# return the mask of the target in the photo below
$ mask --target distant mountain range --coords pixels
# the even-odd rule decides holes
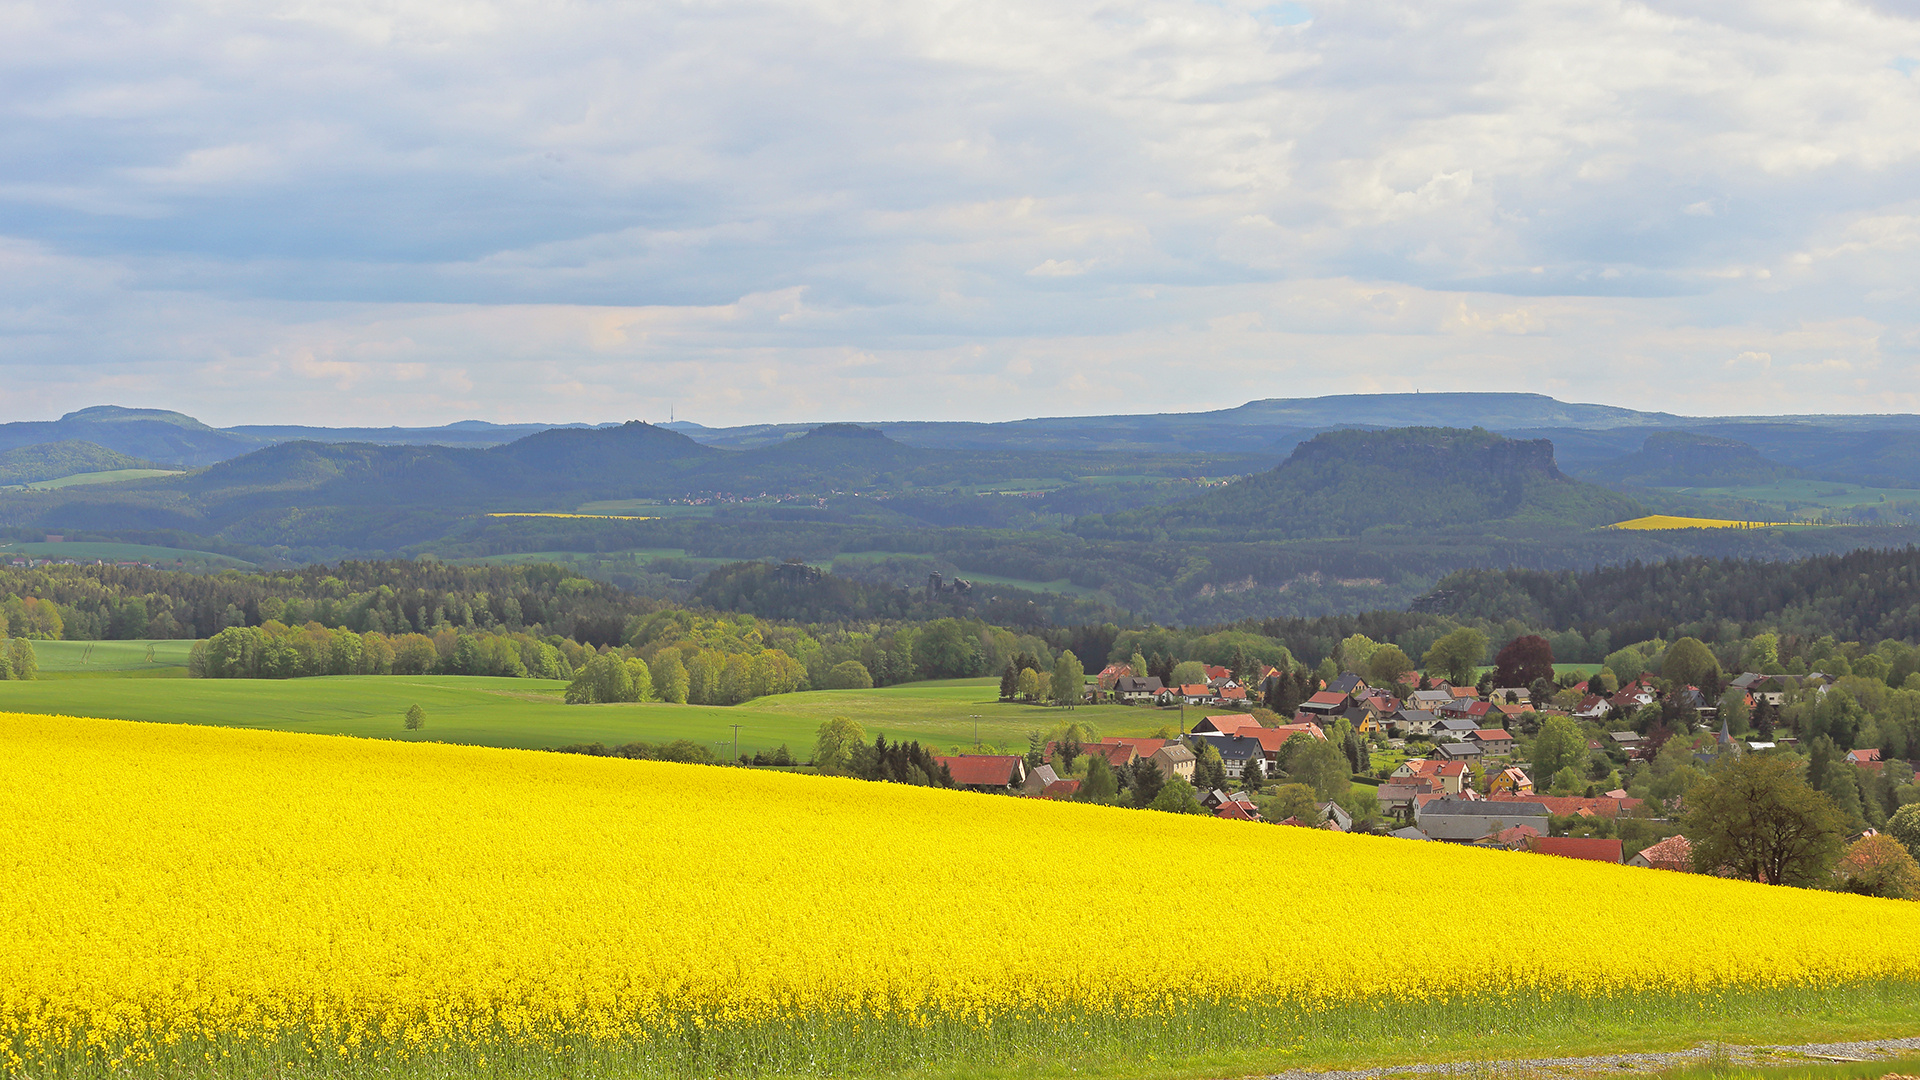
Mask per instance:
[[[1354,395],[1262,400],[1212,412],[1039,418],[998,423],[883,421],[858,424],[909,448],[1003,453],[1152,454],[1224,454],[1278,463],[1298,445],[1326,430],[1414,427],[1485,428],[1514,439],[1551,439],[1559,466],[1575,476],[1609,483],[1683,487],[1724,483],[1729,472],[1688,473],[1686,454],[1649,473],[1631,455],[1666,452],[1643,445],[1651,434],[1677,432],[1746,444],[1755,459],[1735,470],[1741,476],[1788,475],[1891,487],[1920,487],[1920,416],[1910,414],[1707,417],[1564,402],[1539,394],[1489,392]],[[615,425],[458,423],[435,427],[343,428],[273,425],[214,428],[179,412],[98,405],[49,421],[0,423],[0,451],[59,441],[84,441],[143,461],[197,468],[288,442],[486,449],[552,429],[591,430]],[[751,425],[716,429],[684,421],[659,426],[705,446],[726,450],[758,450],[804,436],[820,424]]]

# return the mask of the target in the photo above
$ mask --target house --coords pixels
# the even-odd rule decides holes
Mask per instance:
[[[1396,734],[1401,736],[1414,735],[1426,736],[1431,734],[1438,718],[1433,712],[1409,707],[1401,709],[1391,714],[1387,720],[1388,727]]]
[[[958,755],[934,759],[948,768],[956,787],[969,790],[997,792],[1006,792],[1020,786],[1026,777],[1025,760],[1019,755]]]
[[[1047,785],[1043,792],[1041,797],[1051,800],[1064,801],[1070,801],[1081,786],[1082,781],[1075,779],[1056,780]]]
[[[1455,700],[1478,700],[1480,696],[1478,689],[1472,686],[1449,686],[1449,691]]]
[[[1244,803],[1236,801],[1229,801],[1219,806],[1214,809],[1214,816],[1225,819],[1255,822],[1264,821],[1257,808],[1250,803]]]
[[[1485,752],[1480,744],[1473,742],[1444,742],[1435,745],[1436,756],[1448,761],[1479,761]]]
[[[1213,789],[1201,795],[1200,802],[1208,810],[1217,810],[1225,806],[1237,804],[1254,813],[1252,820],[1259,820],[1256,804],[1251,796],[1244,792],[1229,792],[1219,789]]]
[[[1195,735],[1211,733],[1234,734],[1245,728],[1260,728],[1260,723],[1251,714],[1241,713],[1232,713],[1203,717],[1195,723],[1192,730]]]
[[[1438,689],[1416,690],[1410,696],[1407,703],[1408,707],[1430,712],[1435,711],[1441,707],[1452,703],[1453,697],[1449,691]]]
[[[1429,841],[1433,838],[1416,827],[1408,826],[1388,834],[1395,838],[1420,841]]]
[[[1525,687],[1500,687],[1493,690],[1489,696],[1489,700],[1495,703],[1530,704],[1532,699],[1531,689]]]
[[[1214,704],[1225,705],[1244,705],[1248,699],[1248,693],[1245,688],[1235,685],[1227,685],[1216,689],[1213,699]]]
[[[1096,675],[1096,685],[1103,691],[1112,691],[1120,678],[1131,677],[1135,674],[1132,669],[1130,664],[1122,663],[1113,663],[1106,666]]]
[[[1300,711],[1318,716],[1330,716],[1344,711],[1350,704],[1347,694],[1330,691],[1323,691],[1313,695],[1299,706]]]
[[[1203,734],[1196,732],[1193,739],[1213,747],[1221,756],[1227,776],[1232,780],[1242,776],[1249,761],[1256,759],[1266,761],[1262,740],[1250,734],[1242,735]]]
[[[1315,724],[1290,724],[1275,728],[1243,727],[1234,733],[1242,737],[1257,739],[1261,744],[1265,761],[1275,762],[1282,747],[1288,738],[1300,735],[1326,740],[1325,733]]]
[[[1159,677],[1145,677],[1123,676],[1116,679],[1112,688],[1112,692],[1115,698],[1125,703],[1138,703],[1152,700],[1165,691]]]
[[[1444,792],[1457,795],[1461,793],[1467,776],[1466,766],[1464,762],[1414,759],[1405,762],[1391,774],[1395,778],[1432,778],[1437,781]]]
[[[1443,794],[1438,779],[1430,777],[1410,777],[1386,780],[1374,791],[1383,811],[1402,817],[1410,815],[1417,798],[1424,795]]]
[[[1596,695],[1590,694],[1578,701],[1571,714],[1577,718],[1595,720],[1603,718],[1608,712],[1610,707],[1606,699]]]
[[[1637,732],[1631,731],[1618,731],[1606,733],[1614,747],[1627,751],[1630,755],[1644,747],[1647,741],[1645,736]]]
[[[1361,709],[1357,717],[1350,717],[1350,722],[1355,732],[1362,736],[1384,734],[1385,730],[1379,719],[1379,715],[1369,709]]]
[[[1203,665],[1205,676],[1209,683],[1225,683],[1231,681],[1232,673],[1227,667],[1215,665]]]
[[[1028,772],[1021,785],[1021,793],[1029,797],[1043,797],[1047,785],[1057,782],[1061,779],[1052,765],[1043,765]]]
[[[1690,841],[1683,835],[1677,835],[1661,841],[1642,850],[1626,860],[1626,865],[1683,872],[1692,872]]]
[[[1102,740],[1101,743],[1082,746],[1082,754],[1088,757],[1100,757],[1106,760],[1110,769],[1117,772],[1128,767],[1138,754],[1135,748],[1127,744]]]
[[[1468,740],[1479,744],[1488,756],[1503,756],[1511,753],[1514,746],[1513,736],[1503,728],[1484,728],[1475,730],[1468,735]]]
[[[1523,850],[1527,842],[1541,835],[1538,830],[1526,825],[1516,825],[1488,835],[1475,842],[1475,846],[1494,847],[1506,850]]]
[[[1495,703],[1492,707],[1493,712],[1508,722],[1535,711],[1534,707],[1530,704]]]
[[[1492,794],[1531,795],[1534,791],[1534,784],[1530,777],[1519,767],[1508,767],[1491,779],[1489,789]]]
[[[1421,830],[1432,839],[1468,843],[1517,825],[1528,826],[1544,836],[1549,830],[1549,815],[1545,807],[1535,803],[1500,803],[1463,799],[1456,796],[1439,798],[1415,804],[1415,820]]]
[[[1212,688],[1203,682],[1196,684],[1182,684],[1177,691],[1178,697],[1189,705],[1203,705],[1208,703],[1213,696]]]
[[[1585,860],[1618,864],[1622,862],[1622,841],[1617,838],[1554,837],[1542,835],[1528,840],[1525,850],[1535,853]]]
[[[1344,696],[1352,695],[1370,688],[1362,677],[1354,673],[1346,672],[1341,674],[1329,683],[1326,689]]]
[[[1132,747],[1136,757],[1151,757],[1153,753],[1165,745],[1170,740],[1155,738],[1133,737],[1109,737],[1102,739],[1102,744],[1117,744]]]
[[[1435,721],[1430,733],[1436,737],[1465,738],[1469,733],[1479,730],[1479,725],[1472,720],[1443,717]]]
[[[1846,758],[1847,762],[1867,769],[1871,771],[1877,771],[1884,766],[1879,748],[1854,749],[1847,753]]]
[[[1185,746],[1178,743],[1169,743],[1161,747],[1152,754],[1150,759],[1166,779],[1177,778],[1191,782],[1195,764],[1195,758],[1193,752]]]

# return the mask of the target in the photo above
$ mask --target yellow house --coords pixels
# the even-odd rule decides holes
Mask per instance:
[[[1508,767],[1493,777],[1489,784],[1489,794],[1529,795],[1534,793],[1534,784],[1524,771],[1516,767]]]

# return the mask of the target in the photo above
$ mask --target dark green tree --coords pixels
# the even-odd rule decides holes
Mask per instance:
[[[1790,756],[1777,753],[1751,753],[1725,758],[1709,777],[1691,787],[1682,832],[1690,838],[1693,866],[1700,873],[1728,872],[1743,879],[1770,884],[1817,886],[1826,883],[1840,853],[1846,825],[1830,799],[1807,784]]]

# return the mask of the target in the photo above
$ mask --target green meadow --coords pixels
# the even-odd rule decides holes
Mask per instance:
[[[144,469],[136,468],[75,474],[24,485],[31,490],[55,490],[72,487],[165,476],[178,475],[181,470],[169,469]]]
[[[736,742],[743,753],[785,745],[804,758],[822,721],[841,715],[858,720],[871,735],[917,740],[947,751],[979,745],[1024,753],[1029,730],[1046,731],[1069,720],[1090,724],[1102,735],[1150,735],[1164,725],[1180,725],[1180,711],[1108,705],[1069,709],[998,702],[996,679],[937,681],[860,691],[815,691],[767,697],[731,707],[653,703],[576,706],[562,704],[562,681],[452,676],[347,676],[288,680],[229,680],[116,678],[55,679],[0,683],[0,711],[39,713],[525,748],[553,747],[572,743],[693,740],[729,757]],[[405,731],[403,716],[416,703],[427,713],[423,730]],[[66,652],[46,648],[89,643],[42,642],[41,656]],[[144,656],[144,643],[92,643],[138,645],[126,654]],[[1210,710],[1187,709],[1188,725]]]
[[[252,569],[254,564],[232,557],[208,552],[151,545],[76,541],[59,543],[17,542],[0,543],[0,559],[10,556],[25,556],[43,559],[70,559],[82,562],[146,562],[168,569],[222,570],[227,569]]]

